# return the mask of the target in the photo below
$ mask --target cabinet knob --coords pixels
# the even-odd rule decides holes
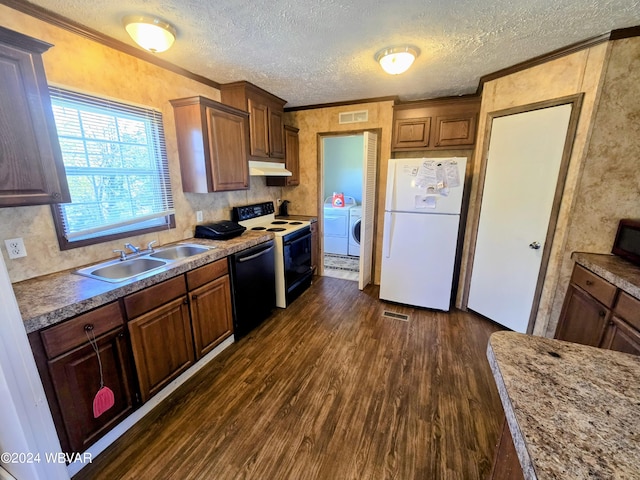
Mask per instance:
[[[599,315],[600,317],[604,317],[606,314],[606,312],[601,310],[600,312],[599,310]]]
[[[188,300],[186,297],[183,301],[183,304],[186,304],[184,305],[188,304]]]
[[[92,324],[87,324],[84,326],[84,330],[88,332],[93,330],[94,329],[94,325]]]
[[[593,281],[591,280],[586,280],[586,282],[585,282],[587,286],[591,286],[593,285]]]
[[[59,192],[54,192],[50,194],[53,199],[59,199],[61,197],[61,193]]]
[[[194,301],[197,300],[198,296],[196,295],[192,295],[192,298]]]

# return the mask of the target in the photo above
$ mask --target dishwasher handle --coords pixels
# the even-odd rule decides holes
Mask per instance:
[[[274,249],[275,247],[276,246],[272,245],[271,246],[255,254],[244,257],[238,258],[236,262],[241,263],[252,260],[265,254]]]

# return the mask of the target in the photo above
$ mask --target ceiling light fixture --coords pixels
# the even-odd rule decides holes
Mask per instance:
[[[421,51],[417,47],[409,46],[399,46],[397,47],[388,47],[383,49],[376,53],[375,58],[377,62],[379,62],[384,71],[390,74],[395,75],[403,73],[409,69]]]
[[[176,31],[174,27],[165,21],[150,16],[140,15],[130,15],[123,18],[123,23],[125,28],[134,41],[143,48],[153,53],[158,53],[168,50],[174,42],[176,37]]]

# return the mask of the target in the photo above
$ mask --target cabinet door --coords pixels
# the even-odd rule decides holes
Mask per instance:
[[[83,451],[96,441],[131,412],[133,408],[130,382],[131,374],[123,328],[117,330],[97,338],[97,342],[105,386],[110,388],[114,394],[115,404],[96,419],[93,415],[93,400],[100,387],[100,369],[97,356],[92,346],[87,344],[49,361],[48,366],[66,431],[68,436],[71,450],[75,452]]]
[[[555,338],[562,340],[593,346],[599,346],[611,312],[605,307],[589,295],[571,283],[565,299]]]
[[[284,115],[283,111],[274,110],[270,108],[269,111],[269,156],[272,158],[276,158],[281,159],[285,158],[285,146]]]
[[[233,326],[232,316],[231,297],[229,276],[225,275],[190,292],[190,301],[196,358],[201,358],[226,338],[231,335]]]
[[[294,127],[286,126],[284,127],[285,135],[285,167],[292,172],[292,175],[287,177],[267,177],[266,182],[267,186],[296,186],[300,184],[299,150],[299,146],[298,129]]]
[[[269,136],[268,132],[269,126],[269,110],[266,104],[258,102],[249,97],[248,102],[250,125],[250,154],[252,157],[269,158]]]
[[[194,359],[192,339],[187,297],[181,297],[132,320],[128,324],[135,364],[139,382],[142,400],[146,401],[163,387],[193,364]]]
[[[246,119],[230,113],[210,108],[206,108],[207,113],[210,159],[212,163],[211,170],[213,185],[213,191],[225,191],[249,189],[249,173],[246,147],[247,143]]]
[[[635,355],[640,355],[640,333],[618,317],[613,316],[609,322],[607,330],[600,346],[607,349],[618,351]]]
[[[45,75],[40,53],[46,50],[50,45],[0,27],[0,114],[0,158],[2,169],[0,177],[0,206],[13,206],[58,203],[71,201],[53,117]],[[28,48],[38,48],[38,52],[30,52]]]
[[[434,130],[435,138],[433,143],[435,147],[445,147],[450,146],[452,147],[474,145],[475,141],[475,135],[477,119],[474,113],[458,116],[445,116],[437,117]]]
[[[400,119],[394,120],[392,150],[396,150],[405,148],[427,148],[429,144],[431,125],[431,117],[422,117],[424,118]]]

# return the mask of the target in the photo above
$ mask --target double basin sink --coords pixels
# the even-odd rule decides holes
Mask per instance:
[[[207,251],[216,247],[209,247],[201,245],[191,244],[180,244],[158,249],[152,252],[140,255],[134,258],[123,260],[119,259],[104,262],[77,270],[75,273],[92,278],[114,283],[132,279],[164,267],[172,262],[190,257]]]

